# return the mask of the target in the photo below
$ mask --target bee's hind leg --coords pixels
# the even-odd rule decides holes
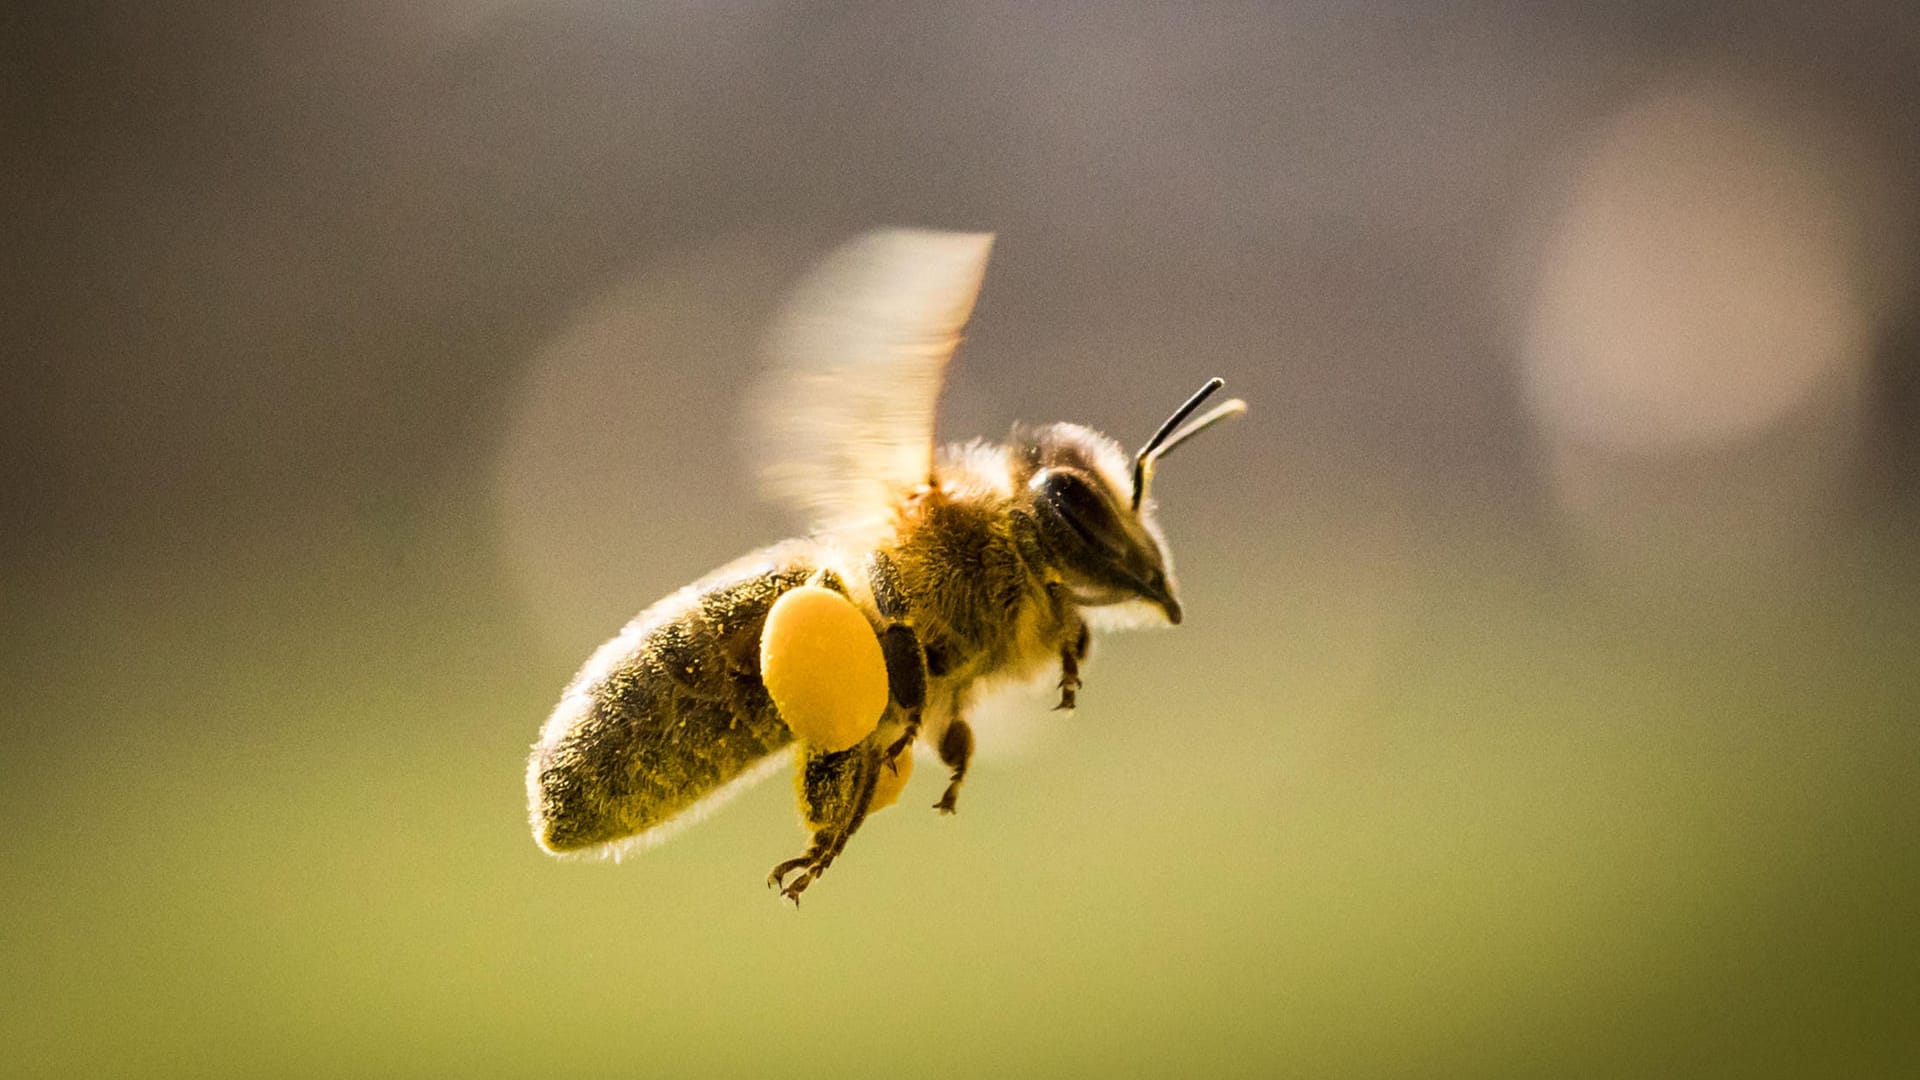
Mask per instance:
[[[776,865],[769,875],[767,882],[769,888],[778,888],[786,896],[785,878],[795,870],[807,867],[819,859],[831,844],[832,833],[827,829],[815,833],[807,852],[799,857],[786,860]],[[797,893],[793,898],[797,899]]]
[[[829,867],[865,819],[878,780],[879,754],[871,743],[864,743],[844,751],[832,752],[804,749],[799,764],[799,782],[802,814],[814,832],[806,853],[778,864],[769,876],[768,884],[797,905],[801,893]]]

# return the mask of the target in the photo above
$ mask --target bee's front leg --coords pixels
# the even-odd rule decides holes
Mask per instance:
[[[1061,699],[1054,709],[1072,711],[1077,707],[1077,692],[1084,686],[1080,676],[1080,665],[1087,657],[1090,646],[1090,629],[1071,606],[1064,608],[1067,616],[1069,629],[1060,648],[1061,678],[1058,686],[1061,692]]]
[[[868,558],[869,585],[879,612],[889,623],[879,637],[887,670],[890,695],[905,716],[905,730],[884,752],[883,763],[897,772],[896,758],[912,744],[921,726],[928,674],[925,649],[912,625],[907,620],[912,610],[900,586],[898,571],[885,552],[876,551]]]

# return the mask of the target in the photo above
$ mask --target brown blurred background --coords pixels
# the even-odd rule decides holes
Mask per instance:
[[[1920,15],[1910,3],[1156,6],[475,3],[390,5],[76,4],[0,16],[0,344],[9,386],[0,408],[0,691],[8,750],[0,760],[0,1043],[25,1075],[1885,1075],[1920,1068],[1919,802],[1920,469]],[[1255,411],[1170,460],[1156,488],[1182,576],[1187,625],[1103,641],[1077,715],[1062,719],[1039,691],[995,701],[960,816],[934,818],[935,768],[865,830],[796,916],[758,884],[804,840],[777,781],[659,851],[617,866],[551,863],[525,835],[524,749],[574,667],[638,607],[795,524],[756,499],[740,421],[766,319],[808,262],[855,233],[884,224],[996,230],[994,265],[942,405],[943,437],[1002,433],[1013,420],[1079,419],[1135,442],[1205,375],[1222,374]]]

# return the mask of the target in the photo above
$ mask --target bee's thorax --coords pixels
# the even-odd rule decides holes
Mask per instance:
[[[957,685],[996,675],[1021,676],[1054,659],[1067,615],[1050,596],[1048,568],[1034,552],[1024,490],[1014,484],[1008,447],[977,443],[952,449],[942,462],[934,485],[913,492],[902,501],[888,553],[899,568],[902,588],[913,608],[913,621],[928,649],[944,654],[948,681]]]

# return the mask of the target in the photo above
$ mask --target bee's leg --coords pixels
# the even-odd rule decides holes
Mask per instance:
[[[974,741],[970,726],[956,715],[950,722],[941,739],[939,749],[940,759],[953,770],[949,783],[940,801],[933,805],[935,809],[944,814],[952,814],[955,810],[958,791],[966,775],[972,754]]]
[[[801,856],[786,860],[776,865],[769,875],[767,883],[769,888],[780,888],[785,896],[784,879],[795,870],[808,866],[818,860],[830,845],[831,833],[827,830],[822,830],[815,833],[807,851]]]
[[[1077,692],[1083,685],[1080,675],[1080,662],[1086,658],[1090,645],[1090,630],[1084,622],[1079,622],[1077,615],[1075,620],[1078,624],[1078,631],[1060,650],[1062,676],[1058,685],[1061,692],[1061,699],[1055,710],[1075,710],[1077,703]]]
[[[873,796],[878,776],[878,752],[869,742],[841,752],[803,750],[798,779],[804,817],[814,831],[807,852],[776,866],[769,878],[769,886],[780,888],[782,895],[797,904],[800,894],[826,870],[864,820]],[[785,879],[797,870],[791,881]]]
[[[1078,691],[1083,685],[1079,675],[1079,664],[1086,659],[1090,643],[1090,632],[1068,590],[1058,582],[1046,585],[1046,591],[1055,617],[1062,627],[1060,654],[1062,675],[1058,686],[1062,695],[1055,711],[1076,709]],[[1030,515],[1016,511],[1013,516],[1014,539],[1023,557],[1032,565],[1045,565],[1047,557],[1040,547],[1038,528]]]
[[[866,819],[878,778],[878,758],[870,758],[867,763],[870,767],[864,772],[864,784],[859,808],[853,818],[833,833],[828,848],[816,858],[807,871],[807,882],[817,879],[844,849],[852,836]],[[797,903],[798,895],[806,883],[797,880],[782,892]]]
[[[901,623],[893,623],[881,636],[882,651],[888,673],[890,693],[905,717],[903,732],[883,751],[882,760],[887,768],[897,771],[896,758],[912,744],[920,729],[925,701],[927,675],[925,653],[913,628]]]
[[[925,700],[928,664],[925,651],[914,628],[907,622],[911,609],[900,586],[896,567],[884,552],[876,551],[869,558],[867,567],[870,585],[879,613],[890,622],[879,637],[888,674],[890,694],[905,716],[905,728],[901,735],[887,747],[882,760],[889,769],[897,771],[896,758],[914,742],[920,728]]]
[[[1062,624],[1060,655],[1062,675],[1058,686],[1061,691],[1061,697],[1055,711],[1076,709],[1078,691],[1083,684],[1080,678],[1080,663],[1086,659],[1090,645],[1090,630],[1062,586],[1048,585],[1047,593],[1053,605],[1055,616]]]

